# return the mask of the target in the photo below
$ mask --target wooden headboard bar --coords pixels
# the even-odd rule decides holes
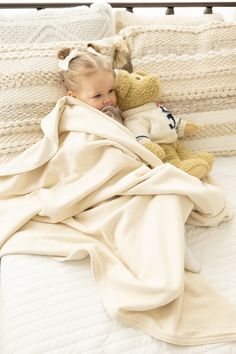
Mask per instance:
[[[127,8],[125,9],[132,12],[134,8],[140,8],[138,7],[147,8],[151,7],[155,8],[158,7],[167,8],[166,15],[174,14],[174,8],[179,7],[204,7],[205,9],[204,14],[212,14],[212,7],[236,7],[236,2],[191,2],[140,2],[136,3],[132,1],[133,2],[113,2],[109,3],[112,7],[117,8]],[[71,7],[85,5],[90,6],[93,2],[68,2],[70,1],[64,3],[60,2],[49,2],[45,3],[39,2],[21,2],[23,3],[18,2],[14,3],[0,2],[0,9],[12,9],[35,8],[39,9],[48,8],[56,8]]]

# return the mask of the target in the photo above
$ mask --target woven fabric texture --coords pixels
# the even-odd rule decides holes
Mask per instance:
[[[65,9],[49,9],[41,10],[29,16],[11,17],[6,17],[0,16],[0,44],[23,43],[43,43],[57,41],[67,41],[90,40],[94,40],[112,36],[115,34],[114,27],[114,20],[111,6],[108,4],[92,4],[90,7],[86,6],[81,6]]]
[[[130,49],[133,71],[144,70],[157,75],[161,82],[161,89],[160,102],[176,115],[204,112],[217,111],[236,108],[236,24],[225,23],[221,22],[186,28],[181,26],[141,26],[124,29],[121,33]],[[203,149],[202,139],[214,138],[214,143],[211,147],[208,143],[208,150],[218,154],[236,154],[235,144],[229,144],[230,141],[236,140],[236,130],[235,126],[236,118],[235,114],[229,114],[227,120],[217,122],[217,128],[219,132],[215,138],[215,125],[207,120],[208,115],[205,115],[205,121],[202,121],[198,135],[192,137],[188,142],[195,141],[192,145],[196,151]]]
[[[216,22],[220,22],[218,21],[224,22],[223,16],[219,14],[208,14],[196,16],[183,16],[177,15],[165,16],[161,15],[153,16],[142,15],[133,13],[123,10],[116,10],[115,13],[115,25],[116,33],[123,29],[127,27],[134,26],[138,26],[161,25],[170,25],[193,26],[201,25],[207,23]]]
[[[67,42],[62,45],[62,43],[49,43],[18,47],[12,46],[4,46],[0,47],[0,161],[5,161],[17,156],[21,152],[39,140],[42,136],[40,125],[42,118],[51,111],[57,100],[66,94],[56,55],[59,48],[66,46],[73,48],[87,48],[87,42],[82,42]],[[99,40],[95,43],[99,44],[102,54],[108,57],[112,60],[114,49],[113,43],[114,39],[107,39]]]

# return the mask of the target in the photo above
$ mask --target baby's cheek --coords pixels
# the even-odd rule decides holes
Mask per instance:
[[[114,93],[113,101],[114,107],[117,103],[117,98],[115,94]]]

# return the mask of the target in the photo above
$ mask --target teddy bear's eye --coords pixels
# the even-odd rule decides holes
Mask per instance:
[[[140,80],[140,77],[136,77],[137,80]]]

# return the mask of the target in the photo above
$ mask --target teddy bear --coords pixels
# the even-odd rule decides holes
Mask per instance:
[[[187,148],[180,138],[194,134],[199,127],[196,123],[177,118],[163,106],[157,104],[160,94],[160,83],[158,78],[154,75],[141,71],[130,73],[125,70],[116,70],[115,85],[115,90],[117,97],[117,105],[121,112],[124,121],[124,125],[133,133],[137,141],[148,149],[164,162],[170,163],[181,169],[191,175],[201,179],[207,176],[212,168],[214,158],[212,154],[207,152],[193,152]]]

